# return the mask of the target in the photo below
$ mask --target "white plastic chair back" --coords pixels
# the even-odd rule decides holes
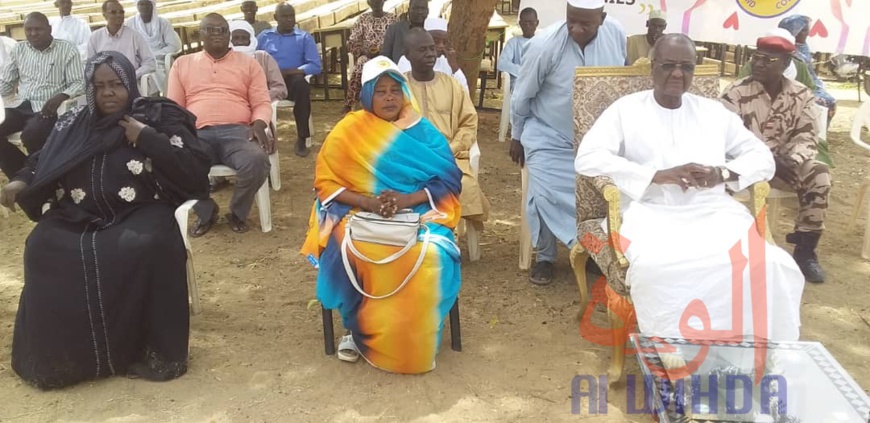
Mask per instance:
[[[865,149],[870,150],[870,144],[861,140],[861,133],[862,127],[866,128],[870,131],[870,100],[868,100],[863,102],[856,112],[850,134],[851,141],[857,145]]]

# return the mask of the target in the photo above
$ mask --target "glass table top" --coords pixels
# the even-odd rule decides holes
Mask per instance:
[[[754,342],[696,341],[647,337],[640,334],[632,334],[631,338],[647,389],[651,394],[647,400],[649,409],[663,422],[741,422],[870,423],[870,398],[819,342]]]

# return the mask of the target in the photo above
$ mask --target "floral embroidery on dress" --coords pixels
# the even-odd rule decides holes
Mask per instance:
[[[124,187],[119,191],[118,195],[123,199],[128,202],[132,202],[136,197],[136,193],[133,187]]]
[[[174,147],[182,148],[184,144],[182,140],[178,135],[173,135],[169,140],[171,145],[176,146]]]
[[[152,172],[152,162],[150,158],[146,158],[144,162],[144,168],[148,173]]]
[[[70,195],[72,199],[75,204],[79,204],[86,196],[86,192],[81,189],[77,188],[70,191]]]
[[[56,191],[56,198],[60,201],[63,197],[65,193],[64,189],[62,188],[58,188]]]
[[[130,160],[130,161],[126,163],[126,165],[129,171],[135,175],[140,175],[144,167],[142,162],[141,162],[137,160]]]

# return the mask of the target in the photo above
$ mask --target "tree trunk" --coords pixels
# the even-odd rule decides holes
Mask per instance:
[[[480,64],[485,45],[486,32],[498,0],[452,0],[452,4],[448,29],[452,46],[456,51],[459,64],[468,81],[469,87],[469,93],[473,96],[477,87]]]

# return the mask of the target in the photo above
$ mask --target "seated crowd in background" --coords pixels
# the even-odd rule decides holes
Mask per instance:
[[[209,197],[208,166],[223,164],[236,171],[236,187],[225,218],[234,232],[245,233],[255,195],[267,180],[277,135],[271,103],[291,99],[297,128],[296,155],[309,155],[311,88],[307,79],[323,69],[312,35],[296,27],[296,10],[287,2],[275,7],[276,28],[256,20],[256,2],[243,2],[244,20],[229,22],[220,14],[207,14],[199,25],[203,51],[178,57],[167,77],[166,100],[139,93],[138,78],[155,71],[181,46],[168,21],[157,15],[154,0],[138,0],[138,14],[126,21],[120,1],[108,0],[101,5],[107,26],[88,35],[84,71],[82,65],[80,24],[70,16],[71,0],[58,0],[58,30],[38,11],[25,18],[26,39],[10,51],[0,74],[0,95],[18,94],[19,104],[8,104],[0,131],[0,167],[11,182],[0,191],[0,204],[10,207],[17,202],[36,224],[25,251],[25,281],[13,341],[13,369],[24,379],[42,388],[55,388],[115,374],[163,381],[182,375],[187,369],[188,317],[184,246],[174,223],[173,209],[187,199],[197,199],[192,236],[204,236],[219,220],[219,206]],[[782,31],[761,38],[748,75],[725,89],[720,103],[687,94],[697,61],[693,42],[683,35],[665,34],[666,18],[661,11],[650,12],[647,33],[627,38],[620,24],[604,12],[604,0],[568,0],[566,19],[536,34],[537,14],[533,8],[520,12],[522,35],[511,40],[499,66],[512,76],[510,156],[529,171],[527,214],[537,258],[529,282],[544,286],[554,281],[557,241],[571,248],[576,242],[575,175],[610,176],[623,193],[623,234],[633,241],[627,252],[641,330],[662,336],[675,336],[679,315],[693,298],[704,298],[714,322],[724,322],[731,274],[723,245],[736,240],[758,244],[760,235],[749,231],[753,217],[726,195],[726,187],[736,190],[776,177],[797,192],[801,207],[794,231],[786,240],[796,245],[793,257],[769,245],[765,265],[771,282],[768,307],[772,339],[798,339],[802,282],[825,280],[815,251],[822,232],[831,182],[828,167],[816,160],[817,122],[810,117],[814,100],[834,109],[813,73],[815,87],[808,89],[784,77],[793,55],[808,54],[805,19],[785,18]],[[460,253],[453,233],[461,217],[477,227],[488,219],[489,204],[471,167],[470,154],[477,141],[478,118],[450,43],[445,19],[429,18],[426,0],[412,0],[404,21],[383,12],[383,0],[368,0],[372,8],[352,31],[351,52],[357,60],[341,119],[326,138],[315,160],[315,202],[302,252],[318,269],[316,295],[325,308],[339,310],[348,333],[339,343],[339,358],[348,362],[364,358],[377,368],[400,373],[422,373],[433,369],[444,321],[461,288]],[[655,89],[621,98],[600,116],[575,154],[572,81],[576,67],[625,65],[644,58],[651,60]],[[370,212],[388,219],[409,209],[422,217],[423,236],[396,261],[379,265],[363,257],[387,257],[402,248],[354,240],[347,229],[355,212]],[[87,104],[57,118],[62,103],[85,93]],[[705,148],[694,150],[688,131],[712,133]],[[675,139],[671,154],[650,147],[652,139]],[[151,234],[146,243],[121,236],[128,230]],[[60,301],[56,289],[87,300],[83,303]],[[686,260],[707,263],[697,275],[685,269]],[[18,132],[28,155],[4,138]],[[127,331],[107,331],[108,322],[117,322]],[[133,289],[115,290],[115,281],[124,281]],[[37,265],[45,261],[67,263],[55,268]],[[659,248],[666,237],[676,248]],[[697,290],[697,278],[711,281]],[[358,97],[363,110],[351,112]]]

